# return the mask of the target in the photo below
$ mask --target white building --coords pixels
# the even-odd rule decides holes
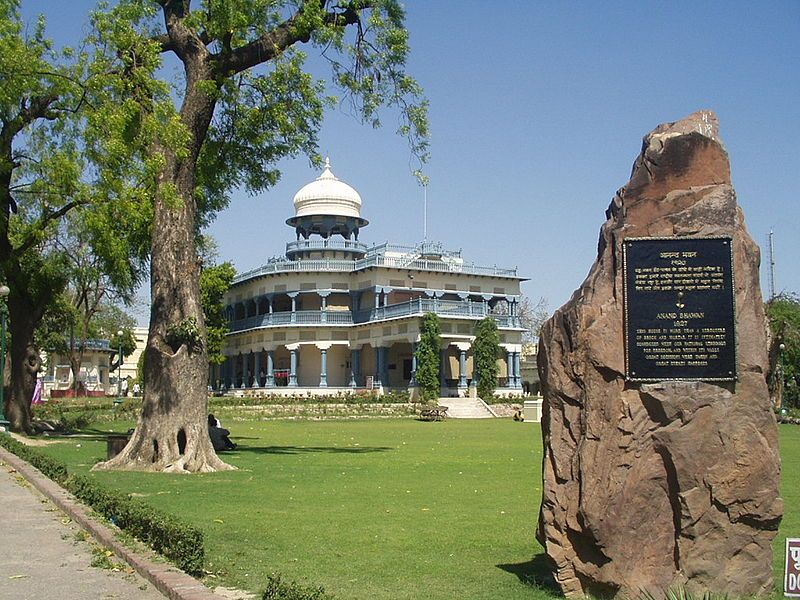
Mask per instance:
[[[505,357],[501,358],[498,394],[521,396],[520,358],[522,329],[516,314],[522,279],[516,270],[482,266],[465,261],[459,252],[447,251],[439,243],[422,243],[412,247],[384,244],[369,246],[359,241],[359,233],[369,222],[361,216],[361,199],[357,191],[333,175],[328,161],[321,176],[301,189],[294,197],[295,215],[285,222],[295,229],[296,239],[286,245],[285,257],[238,276],[225,298],[230,327],[225,350],[226,362],[211,369],[210,380],[214,388],[243,390],[247,394],[333,394],[362,389],[401,391],[415,388],[415,353],[422,317],[432,311],[441,319],[441,395],[465,395],[473,380],[472,348],[474,325],[489,314],[496,318]]]

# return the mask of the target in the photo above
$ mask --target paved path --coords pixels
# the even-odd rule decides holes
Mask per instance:
[[[53,598],[60,600],[93,600],[98,599],[135,600],[164,600],[164,596],[138,575],[125,572],[129,567],[114,557],[110,558],[123,570],[119,572],[90,566],[95,554],[91,551],[96,546],[90,536],[87,541],[78,541],[83,538],[82,530],[22,478],[6,463],[0,461],[0,572],[0,600],[35,600]]]

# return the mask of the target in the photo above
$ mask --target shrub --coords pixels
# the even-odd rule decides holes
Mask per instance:
[[[46,476],[57,483],[62,484],[68,478],[68,473],[66,465],[61,461],[38,452],[14,439],[8,435],[0,435],[0,444],[8,450],[40,471]]]
[[[267,587],[262,596],[262,600],[329,600],[333,597],[325,593],[324,588],[320,587],[305,587],[293,581],[290,582],[284,581],[279,574],[273,574],[268,577]]]
[[[93,478],[80,475],[69,475],[66,465],[60,461],[45,455],[5,435],[1,435],[0,444],[41,471],[46,476],[62,486],[87,505],[116,525],[145,543],[186,572],[195,575],[202,573],[204,560],[204,542],[202,532],[173,516],[155,509],[141,501],[120,493],[106,489]]]
[[[495,320],[491,317],[486,317],[477,323],[475,330],[475,339],[473,343],[473,351],[475,370],[477,378],[477,392],[482,399],[494,394],[499,370],[497,359],[500,353],[499,336]]]
[[[417,365],[416,380],[425,401],[434,401],[440,394],[439,348],[441,344],[439,317],[433,313],[426,313],[423,318],[421,326],[420,341],[416,350]]]

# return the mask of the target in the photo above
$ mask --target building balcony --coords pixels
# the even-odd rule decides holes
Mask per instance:
[[[252,316],[230,322],[231,333],[272,326],[315,325],[325,325],[344,326],[358,324],[365,324],[403,317],[421,316],[427,313],[434,313],[443,318],[455,317],[478,320],[488,316],[494,317],[499,328],[520,328],[518,316],[493,314],[486,303],[478,302],[419,298],[414,300],[391,305],[354,312],[338,310],[284,311]]]
[[[510,269],[482,266],[455,260],[425,258],[417,254],[393,256],[378,254],[356,260],[330,259],[274,260],[258,268],[242,273],[233,280],[233,285],[258,277],[272,274],[298,272],[354,272],[375,267],[384,267],[422,271],[440,272],[518,278],[516,268]]]
[[[338,251],[355,254],[362,256],[367,252],[368,248],[366,244],[356,241],[340,239],[319,239],[307,240],[303,239],[287,243],[286,248],[286,255],[289,259],[299,253],[312,252]]]
[[[409,316],[419,316],[429,313],[434,313],[443,318],[453,317],[460,318],[469,318],[477,320],[490,316],[496,320],[498,327],[507,328],[519,327],[518,318],[514,316],[495,314],[491,313],[488,304],[481,302],[445,300],[433,298],[420,298],[413,300],[383,307],[374,308],[356,312],[354,322],[359,324]]]

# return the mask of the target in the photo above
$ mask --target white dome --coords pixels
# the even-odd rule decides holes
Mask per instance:
[[[314,181],[306,185],[296,193],[293,200],[296,212],[295,217],[314,215],[330,215],[360,218],[361,198],[356,190],[334,176],[330,168],[330,160],[326,158],[325,168],[320,176]]]

